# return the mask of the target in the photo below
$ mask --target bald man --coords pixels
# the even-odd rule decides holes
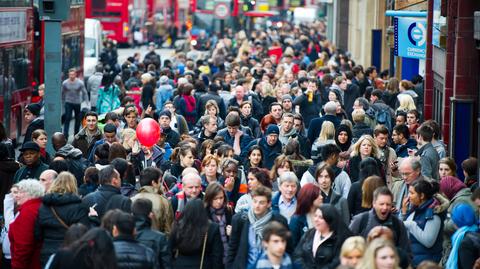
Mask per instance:
[[[172,205],[172,208],[175,213],[175,217],[177,220],[180,216],[187,202],[196,199],[203,199],[203,196],[201,184],[201,178],[198,174],[194,173],[188,173],[183,176],[182,181],[182,191],[178,193],[173,197],[171,201]]]
[[[44,186],[45,190],[45,192],[48,192],[53,182],[56,178],[58,175],[58,174],[55,170],[49,169],[47,169],[41,173],[39,179],[40,183]]]
[[[57,151],[61,148],[67,144],[67,139],[66,139],[64,134],[60,132],[56,132],[52,137],[52,144],[55,151]]]

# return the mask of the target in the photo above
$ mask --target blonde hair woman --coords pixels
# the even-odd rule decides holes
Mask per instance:
[[[311,149],[312,151],[312,159],[314,156],[318,156],[320,147],[327,144],[335,144],[335,127],[333,123],[329,121],[325,121],[322,123],[321,130],[319,136],[312,145]]]
[[[361,161],[369,157],[374,158],[377,163],[378,163],[380,167],[382,166],[380,160],[379,162],[380,153],[379,149],[372,136],[368,135],[362,135],[358,140],[352,147],[352,151],[350,155],[351,158],[348,161],[346,165],[346,171],[349,175],[351,179],[352,183],[359,180],[360,164]]]
[[[346,266],[351,268],[355,268],[359,263],[363,257],[366,247],[366,243],[364,238],[360,236],[353,236],[346,239],[341,248],[340,257],[340,261],[342,266]]]
[[[362,260],[356,269],[399,269],[399,258],[395,247],[392,242],[384,239],[379,238],[372,241],[368,246],[365,252]]]
[[[62,244],[65,233],[72,224],[81,223],[88,227],[90,225],[88,216],[89,210],[87,206],[83,203],[77,192],[77,182],[73,174],[69,172],[61,172],[52,184],[46,195],[43,198],[43,202],[39,210],[37,222],[37,226],[40,231],[41,238],[36,238],[43,241],[43,245],[40,254],[40,260],[43,268],[51,255],[58,251]]]
[[[416,108],[414,101],[411,95],[407,94],[399,94],[397,97],[399,102],[399,106],[396,111],[397,112],[402,111],[406,113],[411,110],[415,110]]]

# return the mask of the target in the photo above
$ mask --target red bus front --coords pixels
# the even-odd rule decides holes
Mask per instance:
[[[86,0],[86,17],[91,18],[98,19],[102,24],[106,37],[116,41],[121,44],[131,45],[133,43],[132,36],[132,28],[136,26],[142,27],[147,19],[147,15],[149,12],[147,5],[147,0]]]
[[[13,139],[17,139],[26,127],[23,123],[23,109],[30,101],[32,90],[32,84],[33,72],[32,61],[34,57],[33,46],[33,34],[34,30],[33,17],[33,10],[30,1],[19,1],[11,2],[0,1],[0,120],[5,127],[7,136]]]

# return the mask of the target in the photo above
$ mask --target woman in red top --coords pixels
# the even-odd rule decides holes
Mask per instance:
[[[38,214],[38,210],[42,203],[42,198],[45,190],[38,180],[34,179],[27,179],[21,181],[15,185],[19,189],[13,195],[15,201],[18,206],[18,214],[15,220],[9,225],[9,236],[11,252],[11,269],[40,269],[40,251],[43,243],[34,239],[34,227]]]

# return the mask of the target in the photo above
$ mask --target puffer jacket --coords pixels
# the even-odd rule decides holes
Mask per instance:
[[[165,234],[151,229],[151,223],[150,219],[147,219],[138,217],[136,220],[136,240],[153,250],[155,254],[159,259],[159,267],[163,269],[171,268],[170,261],[170,254],[168,248],[168,240]]]
[[[89,211],[88,207],[83,204],[79,196],[71,193],[62,194],[56,193],[51,193],[44,196],[42,200],[42,204],[40,208],[35,228],[35,236],[37,240],[43,240],[43,245],[41,249],[41,254],[40,258],[42,266],[44,266],[48,260],[51,254],[55,253],[61,246],[67,229],[57,218],[54,214],[52,208],[53,208],[60,219],[68,226],[77,223],[81,223],[89,227],[89,220],[88,215]]]
[[[129,235],[119,235],[113,239],[114,246],[117,260],[118,269],[155,269],[160,268],[158,262],[157,258],[153,250],[147,247],[135,240],[133,236]]]

